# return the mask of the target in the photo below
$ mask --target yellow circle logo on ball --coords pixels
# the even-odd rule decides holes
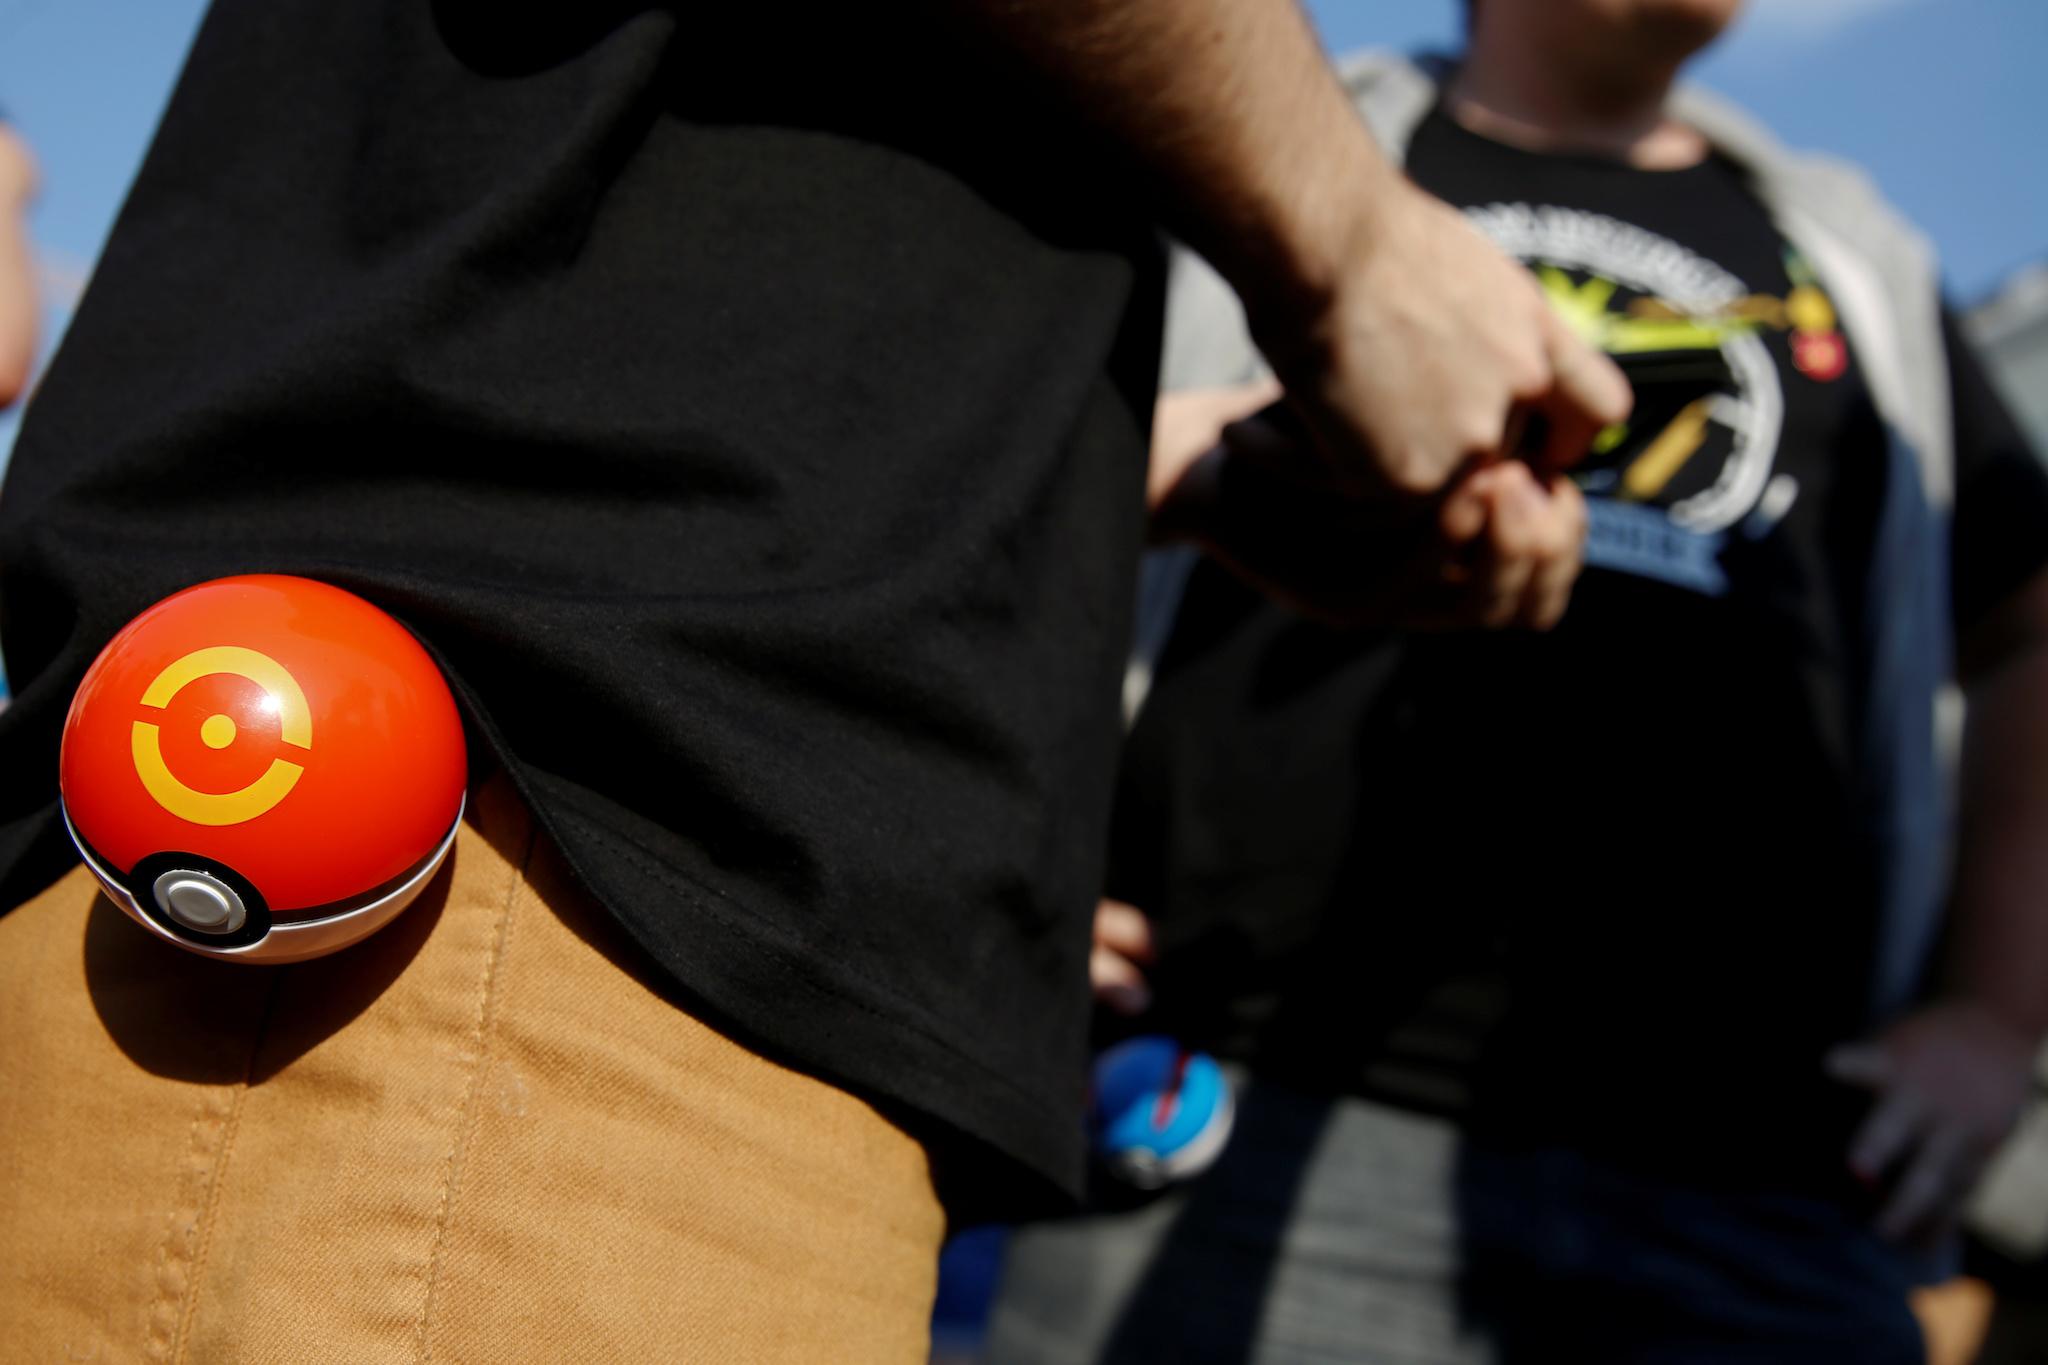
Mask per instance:
[[[276,758],[257,780],[232,793],[205,793],[189,787],[171,773],[161,754],[159,726],[139,719],[132,728],[131,747],[136,772],[152,798],[172,814],[196,824],[219,827],[243,823],[270,811],[289,794],[304,771],[299,764]],[[265,692],[266,709],[274,709],[280,720],[282,742],[310,752],[312,744],[311,713],[302,690],[291,673],[264,653],[237,646],[213,646],[194,651],[169,664],[153,679],[141,698],[142,705],[163,710],[185,686],[208,675],[229,674],[253,682]],[[237,731],[233,719],[225,715],[210,716],[201,727],[201,742],[216,750],[231,744]]]

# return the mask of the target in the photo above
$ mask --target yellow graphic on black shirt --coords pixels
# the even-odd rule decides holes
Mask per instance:
[[[1687,311],[1653,294],[1619,298],[1628,291],[1597,273],[1578,278],[1551,264],[1534,269],[1549,302],[1581,339],[1618,359],[1638,391],[1638,408],[1631,420],[1600,433],[1581,481],[1604,496],[1623,502],[1659,502],[1697,455],[1710,446],[1716,415],[1726,415],[1736,379],[1719,358],[1731,337],[1768,331],[1788,333],[1793,366],[1813,382],[1830,382],[1844,373],[1847,355],[1832,304],[1799,253],[1788,250],[1784,259],[1791,286],[1784,299],[1752,292],[1707,315]]]

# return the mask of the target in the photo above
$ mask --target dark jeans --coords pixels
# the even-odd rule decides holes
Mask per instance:
[[[1922,1362],[1924,1344],[1907,1304],[1909,1268],[1848,1211],[1814,1198],[1683,1188],[1558,1150],[1501,1152],[1463,1141],[1452,1125],[1356,1100],[1318,1100],[1255,1084],[1243,1092],[1238,1133],[1211,1174],[1144,1207],[1028,1228],[1015,1235],[991,1327],[988,1359],[998,1365],[1080,1365],[1084,1362],[1385,1362],[1389,1365],[1558,1365]]]

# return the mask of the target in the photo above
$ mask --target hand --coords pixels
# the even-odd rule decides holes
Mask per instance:
[[[1151,997],[1144,970],[1153,961],[1154,950],[1149,922],[1142,912],[1125,903],[1104,898],[1096,911],[1089,967],[1091,983],[1097,1002],[1126,1017],[1141,1014],[1150,1007]]]
[[[1953,1228],[1963,1205],[1997,1147],[2014,1125],[2031,1084],[2035,1045],[1972,1000],[1957,998],[1931,1004],[1894,1024],[1874,1040],[1837,1047],[1826,1057],[1827,1072],[1837,1080],[1873,1091],[1877,1103],[1852,1141],[1848,1164],[1859,1178],[1873,1184],[1890,1174],[1893,1185],[1877,1220],[1880,1233],[1897,1241],[1931,1242]]]
[[[1437,516],[1438,541],[1422,548],[1416,573],[1436,572],[1437,583],[1420,585],[1401,608],[1409,624],[1421,628],[1444,629],[1471,626],[1495,629],[1512,626],[1541,631],[1554,627],[1563,616],[1582,564],[1589,519],[1582,494],[1569,478],[1561,473],[1540,474],[1524,463],[1513,461],[1482,467],[1452,489]]]
[[[25,213],[35,189],[36,174],[33,159],[22,140],[0,124],[0,409],[8,406],[20,396],[26,386],[34,354],[38,307],[32,256],[28,244]]]
[[[1282,394],[1278,381],[1269,378],[1240,385],[1178,390],[1161,393],[1155,405],[1148,474],[1148,508],[1158,508],[1169,497],[1194,462],[1221,443],[1226,428],[1278,400]]]
[[[1454,210],[1403,180],[1385,186],[1370,213],[1354,223],[1355,237],[1304,318],[1298,311],[1252,312],[1255,332],[1340,482],[1356,491],[1419,500],[1442,491],[1461,471],[1511,454],[1513,430],[1531,415],[1542,418],[1543,443],[1533,463],[1546,476],[1575,464],[1600,430],[1627,417],[1633,399],[1627,382],[1611,362],[1579,341],[1545,301],[1529,273],[1503,255]]]
[[[1281,412],[1230,425],[1221,444],[1194,463],[1154,511],[1154,536],[1192,539],[1257,587],[1304,612],[1345,625],[1374,624],[1426,629],[1526,627],[1547,630],[1561,618],[1582,561],[1586,524],[1584,500],[1570,480],[1514,460],[1479,467],[1463,475],[1444,497],[1419,512],[1341,490],[1305,449],[1297,427]]]

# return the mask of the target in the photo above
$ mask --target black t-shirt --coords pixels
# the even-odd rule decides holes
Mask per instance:
[[[950,1194],[1016,1198],[1080,1180],[1088,913],[1099,887],[1157,345],[1160,264],[1154,231],[1103,147],[914,7],[436,4],[225,0],[214,6],[74,325],[28,418],[0,506],[6,654],[18,697],[0,724],[0,908],[17,902],[67,861],[54,819],[58,730],[73,686],[105,639],[147,603],[194,581],[244,570],[306,573],[360,591],[408,623],[446,663],[487,746],[508,766],[577,871],[692,1003],[754,1045],[890,1106],[937,1144]]]
[[[1305,1085],[1347,1087],[1531,1140],[1580,1142],[1699,1171],[1836,1172],[1855,1099],[1821,1081],[1820,1055],[1866,1023],[1876,935],[1875,859],[1854,818],[1864,584],[1885,477],[1885,433],[1825,289],[1728,162],[1654,173],[1599,159],[1532,155],[1476,136],[1436,113],[1418,130],[1408,168],[1420,185],[1467,209],[1632,376],[1638,404],[1625,433],[1610,433],[1578,473],[1592,516],[1587,571],[1554,633],[1429,636],[1330,632],[1263,604],[1210,565],[1198,570],[1122,769],[1109,889],[1156,912],[1167,951],[1157,978],[1167,1025]],[[1958,431],[1954,610],[1966,624],[2048,561],[2048,484],[1966,350],[1951,345]]]

